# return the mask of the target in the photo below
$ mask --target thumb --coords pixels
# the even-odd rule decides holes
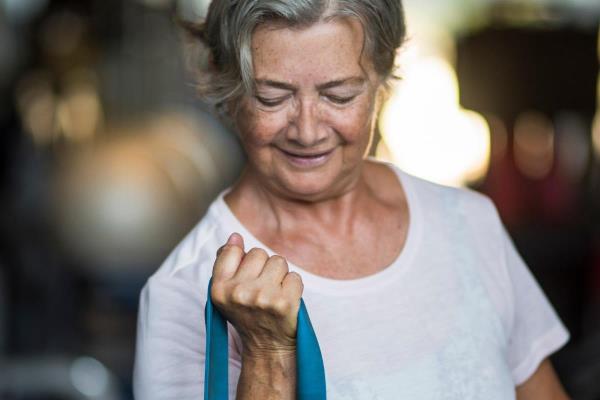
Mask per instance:
[[[218,249],[216,253],[218,258],[226,246],[231,245],[239,247],[242,251],[244,254],[244,241],[242,237],[239,233],[237,233],[233,232],[229,237],[226,243]]]
[[[229,245],[235,245],[239,247],[243,250],[244,250],[244,239],[239,233],[235,232],[230,235],[226,244]]]

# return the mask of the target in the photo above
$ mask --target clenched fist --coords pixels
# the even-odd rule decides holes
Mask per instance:
[[[210,294],[214,304],[221,313],[238,330],[244,346],[244,357],[259,358],[295,354],[296,344],[297,316],[304,285],[299,274],[289,271],[286,260],[280,256],[269,256],[263,249],[253,248],[245,254],[243,239],[239,234],[234,233],[229,238],[226,244],[219,249],[214,267],[212,288]]]

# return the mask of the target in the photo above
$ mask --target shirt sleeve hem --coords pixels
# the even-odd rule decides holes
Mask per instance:
[[[544,359],[565,345],[569,339],[569,333],[560,323],[552,329],[534,342],[528,355],[516,368],[513,368],[512,372],[513,380],[516,386],[520,385],[530,378]]]

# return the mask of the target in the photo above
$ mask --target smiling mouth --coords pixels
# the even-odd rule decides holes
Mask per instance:
[[[288,162],[296,168],[305,169],[311,169],[323,166],[330,160],[335,150],[335,148],[325,151],[316,152],[310,153],[305,154],[301,153],[292,152],[278,148],[279,151],[284,155]]]
[[[334,150],[332,149],[327,151],[323,151],[318,153],[314,153],[306,154],[296,153],[284,150],[283,149],[279,149],[280,151],[289,156],[297,158],[314,159],[329,155]]]

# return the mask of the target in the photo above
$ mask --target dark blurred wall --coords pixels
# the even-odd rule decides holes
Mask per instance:
[[[592,375],[600,376],[600,313],[597,250],[600,244],[600,232],[598,180],[598,160],[594,158],[591,132],[593,119],[597,109],[598,55],[598,30],[562,21],[558,23],[544,23],[528,27],[499,23],[461,37],[458,46],[457,70],[461,89],[460,101],[463,106],[485,114],[492,122],[492,160],[488,174],[480,189],[492,197],[518,248],[572,334],[571,343],[554,357],[555,364],[574,398],[600,398],[600,387]],[[531,151],[532,161],[541,154],[533,146],[550,143],[550,169],[539,174],[525,169],[520,152]],[[570,165],[579,165],[575,173]]]

